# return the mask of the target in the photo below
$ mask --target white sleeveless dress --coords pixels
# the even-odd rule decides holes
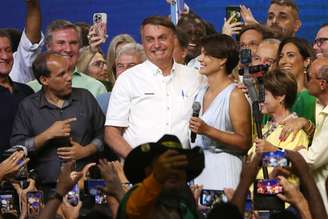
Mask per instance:
[[[222,190],[225,188],[236,188],[239,182],[240,174],[242,166],[242,155],[236,151],[229,149],[221,143],[202,135],[197,135],[194,146],[200,146],[204,149],[205,155],[205,167],[202,173],[194,181],[194,183],[204,185],[204,189],[209,189]],[[234,132],[232,126],[229,113],[230,99],[231,92],[236,88],[236,84],[230,84],[219,93],[212,102],[206,111],[207,112],[203,112],[203,98],[208,88],[207,86],[200,89],[194,101],[198,101],[201,105],[200,118],[210,126],[214,127],[219,130],[227,132]]]

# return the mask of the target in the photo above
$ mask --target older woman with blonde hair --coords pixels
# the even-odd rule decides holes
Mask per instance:
[[[110,77],[114,79],[116,74],[115,71],[115,61],[118,49],[124,45],[128,43],[136,43],[135,41],[130,35],[126,34],[119,34],[113,38],[108,48],[107,53],[107,59],[108,69]]]

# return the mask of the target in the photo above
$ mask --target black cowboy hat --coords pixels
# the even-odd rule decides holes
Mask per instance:
[[[186,155],[188,159],[188,164],[186,168],[187,180],[188,181],[192,180],[200,174],[205,166],[204,161],[204,155],[203,151],[200,147],[196,147],[192,149],[183,149],[181,143],[177,137],[173,135],[164,135],[159,141],[155,143],[151,143],[143,144],[135,148],[130,152],[125,160],[124,165],[124,172],[129,182],[133,184],[138,183],[144,180],[145,176],[145,168],[151,165],[154,159],[166,151],[170,149],[176,150],[180,153]]]

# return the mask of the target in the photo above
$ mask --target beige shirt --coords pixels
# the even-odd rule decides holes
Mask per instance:
[[[328,106],[326,106],[320,111],[318,111],[316,119],[316,131],[315,131],[312,144],[308,151],[303,149],[298,152],[301,154],[312,170],[314,179],[322,197],[327,213],[328,211],[328,202],[325,184],[326,180],[328,176]]]

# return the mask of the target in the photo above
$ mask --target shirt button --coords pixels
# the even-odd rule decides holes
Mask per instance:
[[[168,92],[166,95],[167,96],[169,96]]]
[[[170,123],[166,123],[166,126],[170,125],[168,124]]]
[[[167,110],[170,110],[170,107],[167,107]]]

